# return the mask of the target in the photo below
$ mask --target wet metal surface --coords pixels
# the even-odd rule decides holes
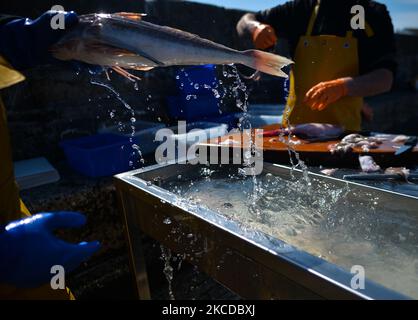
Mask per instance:
[[[176,165],[154,166],[120,175],[114,179],[123,212],[131,220],[127,223],[128,235],[132,238],[132,232],[142,232],[152,237],[177,254],[183,255],[185,260],[195,265],[215,279],[245,298],[347,298],[380,299],[391,298],[400,299],[406,297],[367,279],[365,290],[353,290],[350,285],[353,275],[342,267],[320,258],[314,253],[303,250],[298,246],[290,245],[278,238],[220,214],[206,207],[194,204],[177,195],[159,187],[180,176],[186,176],[192,179],[199,176],[199,168],[195,166]],[[393,205],[401,212],[399,220],[409,215],[410,223],[418,225],[416,218],[417,199],[334,179],[311,175],[315,179],[323,180],[339,189],[347,187],[354,190],[354,194],[375,193],[384,206]],[[281,176],[289,176],[289,170],[283,167],[265,164],[266,172]],[[221,169],[211,168],[220,172],[236,171],[237,167],[225,166]],[[228,202],[222,203],[224,210],[231,210],[235,204]],[[137,252],[132,249],[132,256]]]

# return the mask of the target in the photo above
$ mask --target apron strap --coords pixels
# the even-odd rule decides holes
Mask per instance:
[[[307,31],[306,36],[311,36],[312,34],[316,19],[318,15],[320,4],[320,0],[318,0],[316,5],[311,16],[308,27]]]
[[[314,26],[317,18],[320,6],[320,0],[317,0],[317,3],[313,11],[309,22],[307,31],[306,36],[311,36],[313,31]],[[371,37],[374,36],[374,31],[368,23],[366,21],[366,30],[365,30],[367,37]],[[348,31],[347,33],[347,37],[350,38],[354,37],[353,36],[353,32],[352,31]]]

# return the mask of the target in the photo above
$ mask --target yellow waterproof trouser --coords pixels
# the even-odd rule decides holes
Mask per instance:
[[[14,178],[12,157],[9,134],[7,126],[7,121],[6,110],[0,97],[0,224],[5,224],[11,221],[30,215],[30,213],[20,199],[17,185]],[[73,300],[74,298],[69,290],[53,290],[49,284],[33,289],[18,289],[14,287],[0,284],[0,299],[18,299],[41,300]],[[24,80],[24,76],[15,70],[0,56],[0,89],[8,87]]]

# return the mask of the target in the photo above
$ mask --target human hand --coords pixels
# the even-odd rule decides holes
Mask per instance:
[[[311,88],[305,95],[304,103],[308,105],[312,110],[322,111],[323,110],[333,103],[348,95],[348,81],[350,81],[350,78],[342,78],[340,79],[334,80],[320,83]]]
[[[255,28],[252,35],[252,38],[255,48],[258,49],[264,50],[274,46],[277,42],[277,37],[275,31],[270,25],[264,24],[258,24]]]
[[[53,265],[62,265],[67,273],[73,270],[86,260],[100,248],[99,242],[82,242],[78,244],[74,244],[66,242],[58,238],[53,234],[53,230],[60,228],[82,227],[85,223],[87,219],[82,214],[74,212],[59,212],[57,213],[43,213],[9,223],[0,234],[0,255],[1,259],[0,268],[0,283],[2,283],[24,288],[30,288],[37,287],[49,282],[52,276],[50,272]]]

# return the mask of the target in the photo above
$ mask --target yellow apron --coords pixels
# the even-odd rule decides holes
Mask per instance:
[[[9,221],[19,219],[21,216],[19,195],[19,191],[14,178],[13,165],[7,121],[6,111],[0,97],[0,224],[5,224]],[[2,57],[0,57],[0,89],[6,88],[24,80],[24,76],[10,67]]]
[[[345,77],[354,77],[359,75],[358,41],[352,36],[352,32],[348,32],[345,38],[332,35],[326,35],[312,36],[313,29],[318,13],[320,5],[319,0],[310,19],[306,36],[300,37],[296,50],[294,59],[295,63],[290,74],[290,89],[286,107],[283,118],[283,125],[285,126],[306,123],[325,123],[341,125],[348,131],[361,131],[361,111],[363,104],[363,99],[360,97],[345,97],[330,105],[324,111],[314,111],[307,105],[303,103],[305,95],[311,88],[321,82],[333,80]]]
[[[30,215],[30,213],[24,204],[20,199],[19,195],[19,191],[15,181],[14,176],[12,157],[7,121],[6,111],[0,97],[0,224],[5,224],[8,222]],[[48,285],[33,289],[18,289],[14,287],[0,284],[0,300],[9,299],[27,299],[34,300],[38,299],[55,300],[73,300],[74,298],[69,289],[63,290],[54,290]],[[0,56],[0,89],[3,89],[25,80],[24,76],[14,69]]]

